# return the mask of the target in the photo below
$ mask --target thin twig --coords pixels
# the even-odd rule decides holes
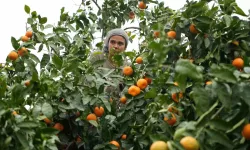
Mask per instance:
[[[78,10],[82,7],[80,6],[84,4],[84,0],[82,0],[81,4],[79,6]]]
[[[92,0],[98,8],[100,11],[101,9],[102,8],[98,5],[97,1],[93,0]]]

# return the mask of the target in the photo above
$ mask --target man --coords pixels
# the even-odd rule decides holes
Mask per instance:
[[[123,52],[126,50],[129,40],[129,38],[127,34],[124,30],[117,28],[112,30],[111,30],[108,32],[106,37],[104,41],[104,44],[102,52],[98,51],[93,53],[90,58],[90,60],[93,64],[94,63],[97,61],[101,60],[104,62],[100,65],[96,65],[98,66],[101,66],[105,68],[113,69],[117,67],[117,66],[112,57],[117,53]],[[129,63],[125,60],[126,61],[122,64],[125,65]]]
[[[117,65],[117,63],[113,60],[113,56],[120,53],[125,51],[127,47],[129,40],[129,38],[127,34],[124,30],[118,28],[114,29],[113,29],[108,32],[104,42],[103,50],[101,51],[93,52],[90,58],[90,62],[91,62],[94,68],[102,67],[102,68],[106,68],[106,72],[107,72],[111,69],[118,69],[118,71],[123,72],[121,71],[120,71],[124,66],[129,65],[130,65],[128,61],[126,59],[121,61],[123,61],[121,65]],[[119,86],[106,86],[104,91],[108,96],[109,97],[117,101],[118,101],[121,95],[120,95],[124,87],[121,80],[117,78],[117,81],[116,79],[112,79],[106,78],[107,81],[114,83]],[[103,70],[101,69],[101,74],[105,74],[102,72]]]

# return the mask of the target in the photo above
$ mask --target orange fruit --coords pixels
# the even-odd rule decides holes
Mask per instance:
[[[198,141],[194,138],[190,136],[185,136],[187,137],[183,137],[180,141],[180,143],[184,148],[186,150],[199,150],[199,145]]]
[[[242,69],[244,66],[244,60],[241,58],[235,58],[232,63],[232,65],[236,67],[238,69]]]
[[[27,42],[29,39],[30,38],[26,36],[22,36],[21,39],[23,42]]]
[[[246,124],[243,128],[242,132],[242,136],[247,140],[250,140],[250,123],[248,124]]]
[[[234,45],[239,46],[239,41],[235,40],[232,41],[232,42]]]
[[[145,89],[148,85],[148,83],[146,79],[139,79],[137,82],[137,86],[141,89]]]
[[[195,60],[191,58],[189,59],[190,63],[193,63],[194,61]]]
[[[110,101],[111,104],[113,101],[113,99],[111,97],[109,101]]]
[[[15,111],[13,111],[12,114],[13,115],[15,116],[19,114]]]
[[[97,117],[101,117],[104,113],[104,108],[102,107],[97,107],[97,105],[94,109],[94,112]]]
[[[78,117],[81,115],[79,111],[78,110],[75,114],[77,118]]]
[[[54,128],[60,131],[61,131],[65,128],[64,127],[61,123],[56,123],[54,126]]]
[[[31,38],[33,34],[33,32],[31,31],[27,31],[25,35],[26,36],[29,38]]]
[[[194,24],[191,24],[189,27],[190,32],[193,34],[198,34],[199,32],[196,28]]]
[[[97,118],[96,115],[92,113],[88,115],[86,119],[89,121],[90,120],[95,120],[96,122]]]
[[[17,52],[13,51],[12,51],[8,54],[8,58],[13,61],[15,61],[18,57],[18,56]]]
[[[18,51],[18,55],[21,56],[22,56],[28,53],[27,49],[24,47],[20,48]]]
[[[168,150],[168,146],[166,142],[162,141],[156,141],[152,143],[150,147],[150,150]]]
[[[178,112],[179,112],[177,108],[173,106],[170,106],[168,109],[168,111],[174,113],[178,114]]]
[[[140,94],[140,88],[134,85],[133,85],[129,87],[128,92],[130,95],[135,96],[139,94]]]
[[[30,81],[29,80],[24,83],[26,87],[30,86]]]
[[[43,119],[46,124],[50,124],[52,121],[50,119],[46,118]]]
[[[148,85],[151,84],[152,80],[151,78],[145,77],[143,78],[147,81]]]
[[[140,1],[138,5],[139,8],[141,9],[145,9],[146,8],[146,4],[142,1]]]
[[[126,140],[127,136],[128,135],[124,134],[121,136],[121,139]]]
[[[132,67],[128,66],[125,66],[123,69],[123,74],[127,76],[129,76],[133,74],[133,70]]]
[[[109,143],[114,145],[119,149],[120,149],[120,145],[117,141],[113,140],[114,141],[110,141]]]
[[[158,31],[154,31],[153,36],[155,38],[159,38],[160,36],[160,32]]]
[[[209,35],[208,34],[204,34],[204,38],[208,38]]]
[[[172,95],[172,99],[176,102],[179,102],[179,99],[183,98],[183,93],[180,92],[177,97],[177,93],[173,93]]]
[[[80,143],[82,140],[80,136],[77,136],[76,141],[78,143]]]
[[[212,84],[212,81],[208,81],[207,80],[206,85],[208,85]]]
[[[136,59],[136,63],[141,64],[143,63],[143,61],[142,57],[137,57]]]
[[[176,122],[176,118],[174,114],[172,113],[171,112],[172,117],[171,118],[165,117],[164,116],[164,121],[168,123],[169,125],[173,126]]]
[[[134,19],[135,18],[135,14],[132,10],[130,13],[129,11],[129,17],[130,19]]]
[[[167,32],[167,37],[170,39],[175,39],[176,37],[176,32],[174,31],[171,31]]]
[[[126,104],[127,98],[124,96],[123,95],[120,99],[120,101],[122,104]]]

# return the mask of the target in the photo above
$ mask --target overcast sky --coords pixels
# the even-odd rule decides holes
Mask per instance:
[[[34,10],[43,17],[43,16],[48,18],[48,23],[55,24],[59,19],[59,15],[61,7],[65,7],[65,11],[71,12],[75,12],[82,0],[45,0],[41,1],[35,0],[6,0],[1,3],[0,8],[1,21],[0,26],[0,33],[2,34],[0,43],[1,45],[0,63],[4,63],[9,52],[13,49],[11,43],[11,36],[18,38],[25,34],[26,30],[25,31],[25,26],[26,20],[28,16],[24,11],[24,4],[30,6],[31,10]],[[173,9],[178,9],[185,4],[186,0],[164,0],[169,7]],[[239,6],[243,9],[246,14],[248,14],[248,7],[247,0],[236,0]],[[134,47],[131,43],[127,50],[131,50]],[[37,55],[41,58],[41,53]],[[99,2],[104,0],[98,0]],[[158,1],[164,1],[160,0]],[[34,53],[34,51],[31,52]]]

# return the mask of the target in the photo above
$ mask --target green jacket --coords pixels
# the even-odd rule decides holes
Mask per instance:
[[[93,52],[90,57],[90,59],[91,63],[95,66],[93,67],[102,67],[111,69],[115,69],[116,68],[115,65],[112,64],[108,59],[108,54],[105,53],[101,51],[95,51],[97,52]],[[129,65],[131,64],[126,60],[125,60],[122,66],[118,67],[122,69],[124,66]]]
[[[90,61],[94,67],[95,68],[101,67],[110,69],[114,69],[117,67],[111,63],[108,59],[108,54],[105,53],[101,51],[95,51],[97,52],[93,52],[90,57]],[[116,99],[120,98],[121,95],[120,95],[124,87],[124,86],[121,82],[117,84],[117,86],[118,87],[110,86],[105,87],[105,92],[113,98]],[[126,59],[121,67],[118,68],[122,70],[123,67],[130,64]],[[106,79],[110,82],[116,82],[116,81]],[[121,70],[121,74],[122,76],[122,72]]]

